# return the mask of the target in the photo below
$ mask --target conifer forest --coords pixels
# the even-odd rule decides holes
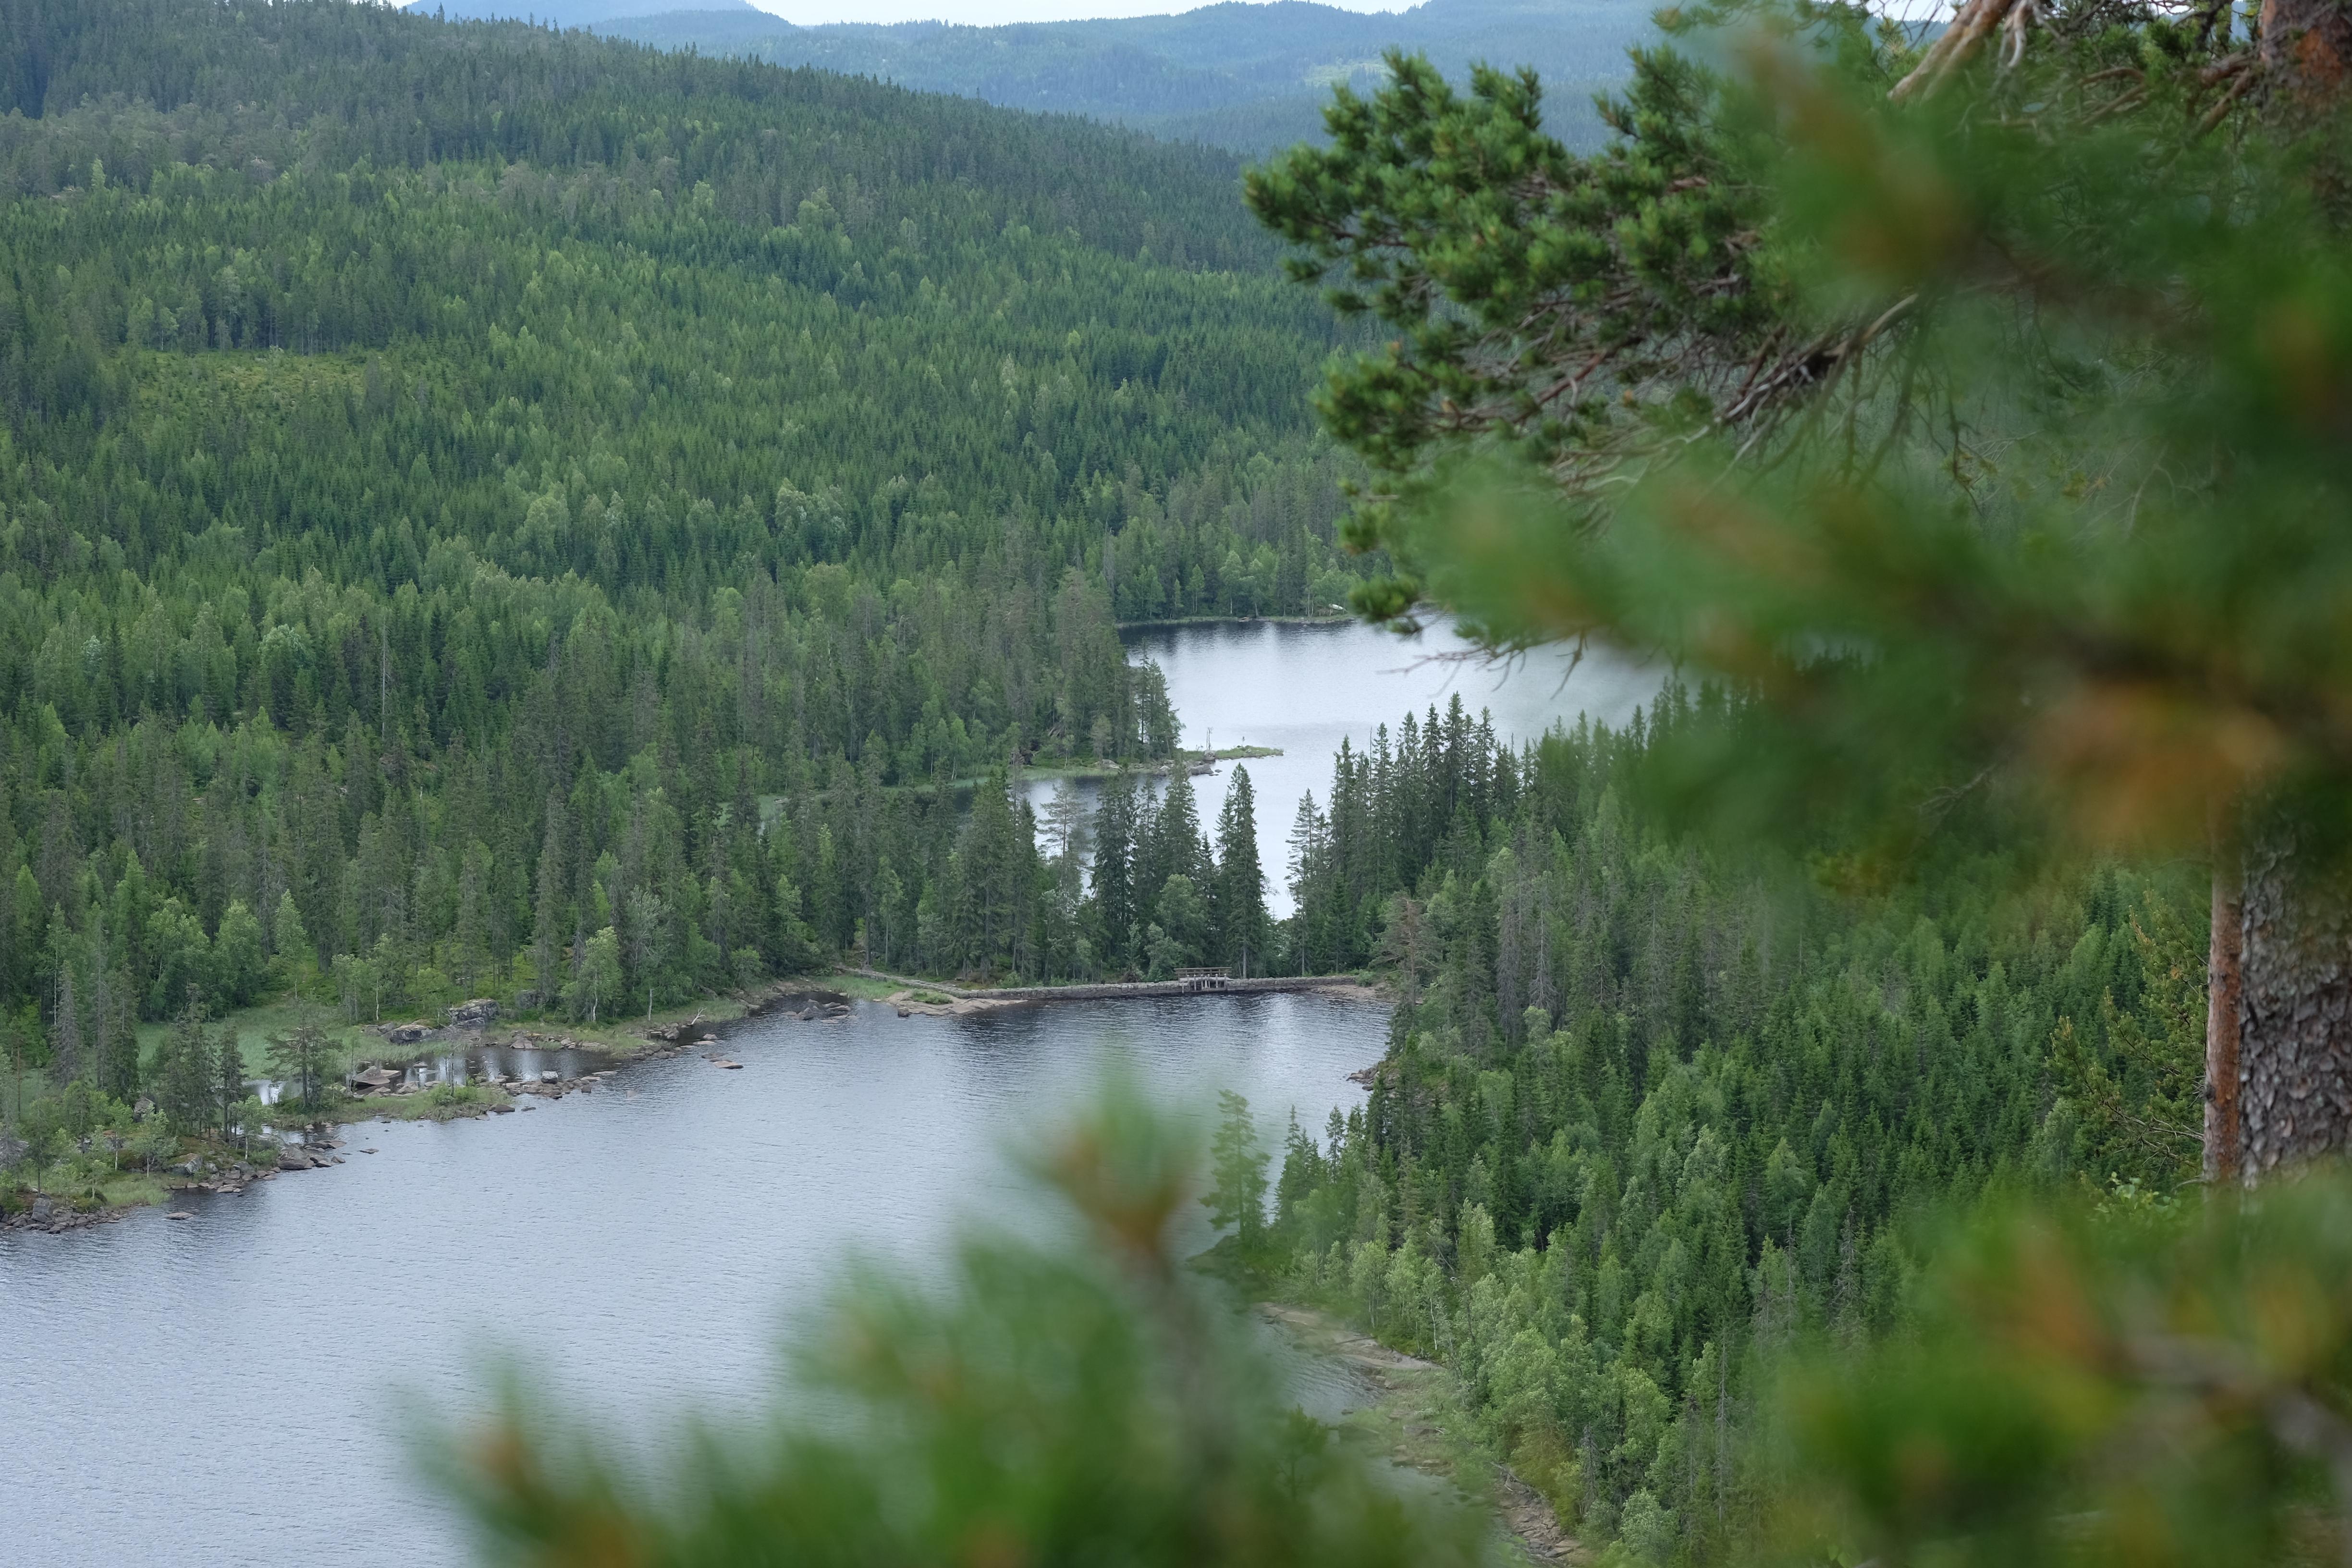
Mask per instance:
[[[1234,199],[1231,159],[813,73],[686,59],[517,25],[454,26],[364,6],[77,3],[10,6],[1,458],[0,1004],[50,1020],[70,987],[84,1052],[127,1093],[132,1025],[176,1014],[191,984],[228,1007],[287,982],[367,992],[369,1014],[509,987],[578,1003],[588,941],[614,930],[625,990],[688,995],[849,950],[941,973],[1092,973],[1132,944],[1041,925],[1047,879],[1022,825],[949,809],[1009,764],[1166,759],[1175,731],[1153,673],[1124,660],[1115,622],[1202,614],[1294,615],[1339,604],[1362,567],[1334,546],[1343,463],[1315,437],[1303,395],[1337,330],[1270,273],[1271,246]]]
[[[812,33],[749,13],[595,10],[596,31],[342,0],[0,0],[0,1432],[26,1464],[0,1491],[47,1559],[171,1560],[132,1521],[149,1490],[228,1532],[190,1559],[609,1564],[1985,1565],[2343,1563],[2352,1542],[2352,0],[1714,0],[1591,26],[1639,43],[1589,110],[1509,58],[1450,72],[1402,47],[1314,78],[1322,132],[1269,155],[642,39]],[[547,1327],[584,1383],[423,1354],[403,1508],[343,1526],[364,1418],[270,1321],[241,1267],[327,1274],[301,1325],[408,1345]],[[58,1501],[152,1430],[108,1405],[107,1356],[148,1394],[205,1405],[204,1356],[320,1397],[311,1495],[236,1446],[119,1463],[120,1520]],[[1438,646],[1519,694],[1559,659],[1540,723],[1495,716],[1464,684],[1337,738],[1329,718]],[[1276,693],[1327,776],[1305,798],[1201,684],[1213,655]],[[872,37],[964,83],[1064,36],[919,22]],[[751,1394],[661,1449],[598,1401],[692,1374]],[[1221,60],[1331,16],[1226,3],[1182,24]],[[1462,0],[1427,0],[1396,36],[1468,37]],[[1599,669],[1647,684],[1605,712]]]

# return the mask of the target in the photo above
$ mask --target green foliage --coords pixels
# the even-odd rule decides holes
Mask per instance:
[[[1258,855],[1255,790],[1246,768],[1236,764],[1219,814],[1216,834],[1215,872],[1211,881],[1208,924],[1214,936],[1211,945],[1237,973],[1264,972],[1276,961],[1273,927],[1265,900],[1265,877]]]
[[[206,1009],[192,990],[169,1033],[159,1047],[152,1070],[153,1100],[161,1112],[183,1133],[196,1134],[209,1131],[220,1118],[222,1099],[219,1089],[223,1065],[235,1047],[233,1028],[223,1028],[220,1038],[229,1043],[226,1051],[205,1030]]]
[[[234,1026],[223,1026],[213,1045],[211,1089],[220,1136],[227,1138],[239,1106],[249,1099],[242,1049]]]
[[[240,10],[187,0],[27,1],[6,9],[0,127],[0,1007],[38,1000],[65,1076],[136,1093],[131,1025],[173,1015],[191,984],[226,1008],[281,984],[319,986],[359,1021],[493,991],[559,1005],[606,925],[623,941],[621,990],[670,997],[734,984],[743,952],[768,973],[817,968],[851,948],[861,919],[898,962],[1029,973],[1091,968],[1072,933],[1040,927],[1013,816],[961,846],[933,804],[1012,760],[1165,758],[1177,731],[1157,670],[1128,664],[1115,623],[1170,615],[1297,613],[1350,576],[1334,536],[1340,457],[1309,431],[1297,397],[1333,339],[1327,313],[1279,285],[1223,156],[807,72],[677,57],[518,26],[467,26],[320,0]],[[940,937],[926,948],[913,915],[928,898]],[[1189,261],[1150,243],[1181,227]]]
[[[1324,810],[1308,795],[1302,799],[1290,837],[1289,883],[1297,905],[1288,942],[1300,972],[1332,973],[1360,967],[1381,955],[1415,977],[1429,956],[1421,906],[1410,897],[1395,901],[1441,859],[1465,868],[1475,858],[1482,825],[1513,811],[1520,794],[1524,759],[1496,740],[1488,715],[1471,717],[1456,694],[1442,715],[1433,707],[1422,720],[1406,713],[1392,742],[1386,725],[1376,731],[1367,750],[1343,738]]]
[[[1604,109],[1622,139],[1584,158],[1545,132],[1541,89],[1533,71],[1477,70],[1465,97],[1423,59],[1391,55],[1391,82],[1367,100],[1342,87],[1328,113],[1329,147],[1299,147],[1247,177],[1248,202],[1267,226],[1304,250],[1289,266],[1301,282],[1330,276],[1327,298],[1345,316],[1369,315],[1396,336],[1382,348],[1339,363],[1316,398],[1328,428],[1372,464],[1380,487],[1349,523],[1355,543],[1402,545],[1402,574],[1360,588],[1357,606],[1382,618],[1404,615],[1422,596],[1429,552],[1409,530],[1463,449],[1504,450],[1534,468],[1579,473],[1614,463],[1654,437],[1661,419],[1686,424],[1690,384],[1736,370],[1780,324],[1777,279],[1757,251],[1760,195],[1709,115],[1715,79],[1669,49],[1638,53],[1627,98]]]
[[[1420,72],[1333,110],[1334,142],[1252,176],[1253,205],[1305,253],[1294,268],[1397,334],[1391,350],[1338,366],[1320,403],[1380,479],[1350,536],[1388,545],[1403,570],[1358,600],[1379,616],[1443,604],[1497,646],[1595,637],[1735,682],[1751,697],[1719,723],[1658,722],[1615,789],[1457,858],[1451,882],[1389,895],[1383,943],[1411,994],[1371,1110],[1282,1183],[1303,1281],[1465,1367],[1503,1444],[1638,1556],[1705,1555],[1742,1539],[1741,1500],[1790,1503],[1790,1554],[1808,1561],[2272,1561],[2337,1550],[2346,1501],[2317,1484],[2347,1450],[2330,1311],[2333,1178],[2165,1239],[2137,1233],[2189,1172],[2201,1102],[2202,912],[2162,875],[2085,867],[2082,851],[2236,850],[2253,807],[2261,872],[2306,900],[2341,879],[2347,464],[2343,12],[1980,3],[1931,39],[1845,6],[1720,5],[1686,18],[1748,29],[1736,71],[1645,56],[1605,153],[1576,159],[1542,132],[1534,80],[1484,77],[1464,100]],[[2000,1219],[1920,1289],[1906,1213],[2078,1186],[2112,1184],[2105,1229]],[[1780,1348],[1815,1339],[1843,1363],[1769,1424],[1759,1474],[1742,1479],[1737,1413]],[[2299,1009],[2293,1001],[2242,1009],[2247,1080],[2305,1048],[2264,1013]],[[1803,898],[1743,863],[1776,841],[1810,862]],[[2333,957],[2280,944],[2283,990],[2331,984]],[[1513,975],[1588,976],[1515,1019]],[[2295,1090],[2311,1150],[2342,1142],[2332,1113]],[[1647,837],[1696,805],[1719,837]]]
[[[1583,726],[1513,755],[1458,720],[1412,727],[1409,746],[1342,756],[1331,796],[1360,826],[1316,840],[1317,877],[1372,864],[1354,909],[1387,917],[1378,945],[1401,970],[1390,1046],[1365,1110],[1286,1146],[1272,1248],[1288,1258],[1289,1289],[1347,1310],[1390,1342],[1452,1363],[1492,1445],[1594,1539],[1617,1534],[1656,1562],[1727,1551],[1754,1525],[1750,1415],[1774,1358],[1804,1344],[1853,1345],[1914,1324],[1909,1305],[1921,1254],[1914,1219],[2002,1192],[2175,1191],[2196,1175],[2198,1100],[2180,1091],[2183,1020],[2201,1013],[2201,902],[2172,879],[2113,866],[2037,884],[2021,880],[1995,820],[1955,814],[1932,877],[1870,890],[1679,829],[1648,786],[1662,753],[1752,721],[1750,708],[1671,690],[1623,733]],[[1468,784],[1442,816],[1413,798],[1454,766]],[[1365,924],[1341,925],[1304,898],[1295,923],[1344,931],[1374,951]],[[1443,837],[1400,831],[1414,820],[1445,823]]]
[[[269,1068],[280,1081],[281,1104],[313,1112],[323,1107],[328,1089],[340,1066],[340,1056],[322,1028],[314,1021],[305,1018],[287,1032],[270,1037],[268,1045]]]
[[[1261,1147],[1246,1100],[1232,1090],[1220,1091],[1220,1121],[1212,1143],[1210,1158],[1211,1188],[1201,1199],[1219,1230],[1230,1230],[1245,1258],[1258,1250],[1265,1226],[1266,1170],[1270,1157]]]
[[[1918,1337],[1794,1366],[1776,1401],[1770,1468],[1778,1545],[1790,1561],[1820,1561],[1825,1542],[1843,1560],[2002,1564],[2320,1561],[2341,1551],[2350,1344],[2341,1304],[2351,1279],[2352,1193],[2334,1172],[2281,1184],[2252,1201],[2175,1205],[2158,1212],[1997,1209],[1946,1245],[1918,1290]]]
[[[430,1108],[439,1112],[464,1110],[488,1103],[490,1098],[487,1090],[476,1085],[453,1082],[445,1082],[435,1085],[426,1094],[425,1100]]]
[[[1393,616],[1425,595],[1466,614],[1496,643],[1594,637],[1749,685],[1770,699],[1739,749],[1681,758],[1672,786],[1740,834],[1866,832],[1882,859],[1908,853],[1954,794],[1977,789],[2008,802],[2023,830],[2098,847],[2201,845],[2235,805],[2284,795],[2328,826],[2346,787],[2336,694],[2347,682],[2332,587],[2352,572],[2337,520],[2352,479],[2334,407],[2347,374],[2341,105],[2304,101],[2216,11],[2190,27],[2157,7],[2058,5],[2032,48],[2017,34],[1999,68],[1940,56],[1905,94],[1887,88],[1919,61],[1902,28],[1874,36],[1859,9],[1759,5],[1708,11],[1753,33],[1738,72],[1706,72],[1670,54],[1641,58],[1612,149],[1578,159],[1541,132],[1533,82],[1485,78],[1467,100],[1409,74],[1369,102],[1342,99],[1332,143],[1252,176],[1253,205],[1306,252],[1297,264],[1398,333],[1392,350],[1339,368],[1321,397],[1328,425],[1382,477],[1354,535],[1388,543],[1407,570],[1361,602]]]
[[[944,1285],[866,1275],[847,1288],[798,1363],[799,1382],[824,1416],[783,1417],[766,1428],[702,1437],[686,1466],[658,1488],[632,1482],[598,1445],[563,1435],[512,1397],[500,1419],[441,1450],[444,1478],[471,1506],[491,1562],[712,1563],[780,1560],[855,1563],[968,1561],[1399,1565],[1442,1568],[1483,1558],[1479,1521],[1424,1490],[1397,1487],[1374,1461],[1282,1405],[1279,1379],[1253,1352],[1244,1320],[1171,1251],[1171,1232],[1192,1194],[1198,1154],[1156,1117],[1119,1097],[1048,1145],[1041,1163],[1071,1221],[1048,1239],[991,1234],[964,1239]]]
[[[605,925],[588,939],[575,977],[566,989],[574,1016],[594,1023],[600,1007],[619,990],[623,981],[618,937],[613,926]]]

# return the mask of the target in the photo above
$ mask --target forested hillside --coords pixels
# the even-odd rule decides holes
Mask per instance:
[[[127,1087],[130,1020],[174,1011],[193,982],[218,1005],[308,973],[413,976],[395,1002],[489,990],[593,1007],[601,932],[631,991],[684,992],[810,959],[803,933],[851,935],[813,895],[827,847],[757,831],[761,815],[823,792],[933,790],[1024,757],[1133,757],[1173,743],[1156,676],[1127,666],[1113,620],[1201,612],[1297,612],[1343,596],[1335,460],[1307,428],[1302,393],[1333,341],[1326,314],[1276,281],[1225,158],[808,71],[688,58],[520,26],[458,25],[332,0],[236,7],[192,0],[6,0],[0,36],[0,1002]],[[900,864],[917,904],[938,866]]]
[[[1678,832],[1656,809],[1658,742],[1751,721],[1748,711],[1670,694],[1623,733],[1581,728],[1513,756],[1454,713],[1341,761],[1325,809],[1301,813],[1297,917],[1319,964],[1379,960],[1403,993],[1368,1109],[1315,1136],[1291,1129],[1267,1264],[1297,1292],[1342,1309],[1390,1342],[1445,1360],[1459,1373],[1482,1434],[1590,1540],[1619,1536],[1642,1562],[1706,1561],[1731,1554],[1755,1525],[1751,1440],[1761,1377],[1775,1352],[1811,1340],[1854,1345],[1906,1325],[1919,1218],[1964,1208],[1989,1193],[2122,1184],[2145,1196],[2195,1179],[2203,1012],[2203,907],[2189,877],[2104,867],[2028,883],[1988,825],[1956,819],[1916,882],[1877,891],[1829,858],[1810,869]]]

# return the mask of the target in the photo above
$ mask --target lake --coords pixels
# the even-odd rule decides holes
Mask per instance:
[[[415,1482],[405,1451],[404,1400],[448,1413],[476,1408],[493,1357],[508,1357],[530,1385],[658,1446],[683,1411],[747,1415],[776,1389],[777,1350],[854,1249],[929,1268],[961,1222],[1019,1219],[1024,1193],[1003,1152],[1040,1134],[1114,1056],[1159,1093],[1200,1107],[1223,1086],[1248,1095],[1271,1139],[1292,1107],[1310,1131],[1363,1095],[1345,1076],[1381,1056],[1386,1011],[1372,1000],[1292,994],[1026,1006],[960,1018],[905,1017],[871,1004],[835,1022],[752,1019],[727,1038],[740,1073],[689,1056],[625,1066],[604,1089],[478,1121],[353,1125],[340,1166],[257,1184],[242,1195],[186,1195],[189,1221],[148,1210],[111,1226],[60,1236],[0,1233],[0,1561],[56,1568],[146,1562],[196,1565],[310,1561],[412,1567],[463,1561],[460,1524]],[[1135,646],[1165,668],[1191,743],[1257,742],[1286,752],[1251,766],[1263,803],[1262,851],[1274,876],[1299,792],[1324,793],[1337,744],[1456,690],[1516,738],[1580,710],[1616,721],[1655,689],[1656,678],[1615,664],[1534,662],[1498,685],[1491,671],[1414,662],[1461,645],[1433,632],[1417,648],[1366,628],[1252,626],[1147,634]],[[1346,1398],[1306,1367],[1298,1393],[1311,1405]],[[1199,783],[1212,821],[1230,770]]]
[[[870,1003],[835,1022],[756,1018],[729,1035],[730,1072],[691,1055],[625,1066],[604,1089],[481,1121],[353,1125],[340,1166],[257,1183],[241,1195],[184,1194],[187,1222],[152,1209],[87,1232],[0,1235],[0,1315],[10,1349],[0,1363],[0,1561],[40,1565],[287,1562],[418,1565],[463,1560],[457,1524],[415,1483],[404,1453],[403,1400],[467,1409],[495,1353],[511,1358],[532,1385],[614,1424],[658,1432],[686,1409],[746,1415],[775,1388],[775,1352],[793,1315],[814,1306],[850,1248],[927,1268],[959,1220],[1016,1217],[1026,1193],[1001,1156],[1006,1142],[1036,1137],[1115,1055],[1155,1090],[1198,1105],[1225,1085],[1247,1094],[1274,1136],[1292,1105],[1311,1127],[1363,1096],[1345,1075],[1379,1058],[1386,1012],[1372,1000],[1291,994],[1034,1005],[959,1018],[908,1017]]]
[[[1288,884],[1288,838],[1302,795],[1328,807],[1332,764],[1343,738],[1361,750],[1380,724],[1394,732],[1404,713],[1444,708],[1457,694],[1472,715],[1489,711],[1498,736],[1516,742],[1535,740],[1553,725],[1585,716],[1617,726],[1656,695],[1660,672],[1601,648],[1576,661],[1559,648],[1539,649],[1501,665],[1486,662],[1450,627],[1436,625],[1408,639],[1357,622],[1307,625],[1260,622],[1155,628],[1129,634],[1129,658],[1156,659],[1165,675],[1187,748],[1258,745],[1277,748],[1282,755],[1220,764],[1215,773],[1193,779],[1202,826],[1212,832],[1235,766],[1247,767],[1255,796],[1260,858],[1268,879],[1268,909],[1278,919],[1293,911]],[[1056,788],[1049,779],[1024,782],[1024,795],[1041,811]],[[1091,805],[1099,786],[1086,780],[1078,792]]]

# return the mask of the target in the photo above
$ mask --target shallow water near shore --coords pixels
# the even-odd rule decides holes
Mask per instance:
[[[463,1562],[463,1527],[413,1477],[404,1401],[455,1414],[478,1407],[496,1357],[541,1391],[655,1455],[683,1412],[748,1417],[771,1395],[792,1320],[819,1306],[849,1250],[936,1269],[962,1219],[1023,1224],[1027,1193],[1001,1153],[1043,1136],[1116,1056],[1152,1091],[1200,1106],[1223,1086],[1246,1093],[1271,1137],[1293,1106],[1308,1128],[1364,1097],[1345,1075],[1379,1058],[1387,1014],[1377,1002],[1309,994],[1028,1005],[957,1018],[907,1017],[872,1003],[835,1022],[756,1017],[727,1034],[732,1072],[689,1055],[624,1066],[603,1088],[511,1115],[442,1124],[358,1122],[348,1129],[342,1165],[256,1184],[242,1195],[185,1195],[186,1221],[152,1210],[80,1234],[0,1234],[0,1311],[11,1349],[0,1361],[0,1561],[51,1565],[310,1561],[410,1565]],[[1301,1404],[1333,1415],[1355,1395],[1345,1374],[1288,1355]]]

